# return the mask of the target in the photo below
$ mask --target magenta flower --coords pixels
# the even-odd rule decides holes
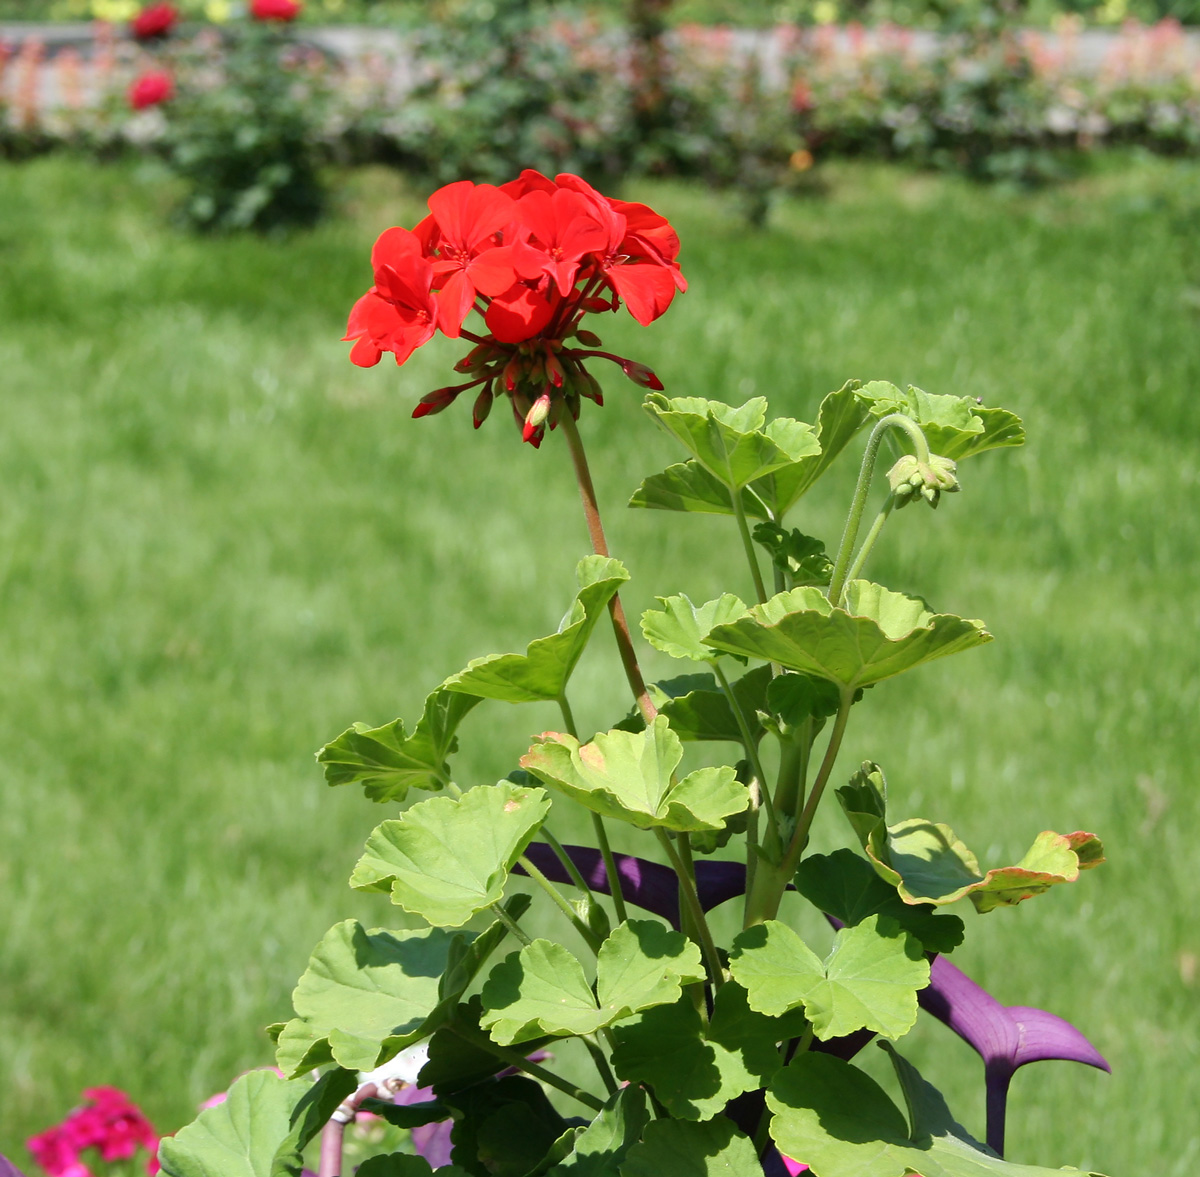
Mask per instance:
[[[84,1090],[85,1103],[68,1114],[63,1122],[28,1140],[27,1146],[37,1162],[50,1177],[93,1177],[92,1172],[80,1157],[87,1149],[96,1149],[104,1161],[129,1159],[142,1147],[150,1153],[146,1163],[146,1171],[151,1177],[159,1171],[157,1152],[159,1137],[146,1117],[124,1092],[112,1087],[99,1087]],[[0,1177],[6,1177],[1,1168]]]

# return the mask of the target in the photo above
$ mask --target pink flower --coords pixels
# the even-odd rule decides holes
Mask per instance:
[[[71,1111],[63,1122],[28,1140],[27,1146],[37,1162],[50,1177],[92,1177],[91,1171],[81,1159],[81,1153],[95,1147],[104,1161],[120,1160],[132,1157],[140,1147],[150,1152],[145,1168],[151,1177],[159,1171],[157,1152],[159,1136],[141,1111],[124,1092],[111,1086],[84,1090],[85,1105]]]
[[[260,21],[271,21],[284,23],[294,21],[301,11],[301,4],[296,0],[251,0],[250,13],[253,19]]]
[[[169,101],[174,95],[174,83],[170,74],[163,70],[149,70],[138,77],[129,88],[128,100],[132,109],[139,111]]]

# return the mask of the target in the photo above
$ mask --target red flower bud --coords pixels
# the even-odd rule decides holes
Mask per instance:
[[[580,328],[576,332],[576,336],[581,343],[588,347],[595,348],[602,346],[602,341],[600,337],[590,330]]]
[[[433,415],[442,411],[450,405],[459,395],[459,389],[451,388],[442,388],[429,393],[422,397],[412,414],[413,419],[418,419],[428,415]]]
[[[551,407],[551,397],[549,392],[544,392],[534,403],[525,416],[522,436],[524,441],[531,442],[535,433],[540,435],[543,426],[550,413]]]
[[[663,390],[664,386],[653,371],[647,366],[631,360],[625,360],[622,364],[622,370],[629,379],[640,386],[657,391]]]
[[[475,402],[473,410],[473,422],[474,426],[477,430],[487,418],[490,413],[494,398],[490,382],[480,393]]]

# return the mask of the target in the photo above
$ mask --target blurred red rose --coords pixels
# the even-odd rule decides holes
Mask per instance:
[[[298,16],[301,10],[301,4],[296,0],[251,0],[250,13],[253,19],[260,21],[290,22]]]
[[[129,88],[128,100],[132,108],[139,111],[169,101],[174,95],[174,83],[170,74],[163,70],[149,70],[138,77]]]
[[[130,21],[130,31],[134,38],[140,40],[151,40],[167,36],[178,21],[179,13],[172,3],[158,2],[145,7]]]

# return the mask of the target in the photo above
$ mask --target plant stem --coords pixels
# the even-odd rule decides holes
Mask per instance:
[[[768,823],[766,845],[767,852],[776,854],[780,848],[778,823],[759,754],[757,743],[754,739],[744,712],[718,659],[714,658],[710,663],[737,722],[748,760],[759,786],[758,798],[765,809]]]
[[[597,499],[581,437],[571,412],[564,412],[559,419],[568,443],[584,509],[585,517],[593,549],[596,554],[605,557],[609,556]],[[618,594],[614,593],[609,602],[609,611],[624,670],[638,707],[646,723],[650,724],[658,712],[649,696],[633,645],[631,634]]]
[[[813,739],[811,716],[804,720],[799,736],[789,741],[781,740],[781,749],[775,796],[775,803],[784,820],[794,820],[803,801],[809,753]]]
[[[627,911],[624,900],[621,880],[601,815],[591,810],[593,827],[605,866],[606,875],[618,924],[623,923],[627,920]],[[578,734],[571,709],[564,693],[558,699],[567,730],[573,737],[578,738]],[[572,863],[567,868],[573,878],[577,877],[585,890],[590,890]]]
[[[499,902],[491,905],[492,912],[516,939],[525,946],[532,944],[532,940],[525,932],[499,904]]]
[[[765,602],[768,597],[746,517],[740,489],[731,491],[730,498],[746,555],[751,571],[757,597],[759,603]]]
[[[693,873],[689,868],[691,856],[686,834],[680,835],[681,849],[685,847],[684,854],[673,844],[670,835],[660,827],[655,827],[655,833],[679,879],[682,899],[687,909],[703,955],[707,974],[715,992],[722,984],[724,979],[719,957],[704,913],[700,904]]]
[[[550,897],[576,929],[594,953],[598,952],[601,942],[574,910],[563,896],[527,856],[523,855],[517,860],[526,872]]]
[[[836,606],[840,603],[847,579],[846,575],[864,511],[881,441],[888,428],[898,428],[908,434],[916,447],[918,460],[928,464],[930,455],[927,442],[919,425],[904,414],[894,413],[886,416],[877,423],[868,440],[850,510],[841,539],[827,598]]]
[[[561,843],[549,829],[543,825],[540,832],[547,842],[557,858],[567,872],[576,888],[588,896],[592,894],[590,887],[574,862]]]
[[[603,1110],[604,1103],[596,1097],[570,1083],[556,1074],[530,1061],[518,1052],[495,1043],[484,1033],[473,1033],[452,1021],[447,1028],[464,1040],[504,1061],[509,1065],[520,1070],[570,1096],[597,1112]]]
[[[613,1095],[618,1089],[618,1085],[613,1075],[603,1051],[599,1044],[590,1037],[585,1035],[581,1038],[592,1059],[603,1084],[608,1092]]]
[[[880,534],[886,521],[895,505],[895,496],[892,492],[886,500],[871,526],[846,577],[846,584],[858,578],[874,545]]]
[[[836,719],[830,735],[824,756],[811,790],[798,820],[783,866],[789,877],[795,870],[809,833],[817,807],[830,777],[843,739],[853,700],[853,691],[843,690]]]

